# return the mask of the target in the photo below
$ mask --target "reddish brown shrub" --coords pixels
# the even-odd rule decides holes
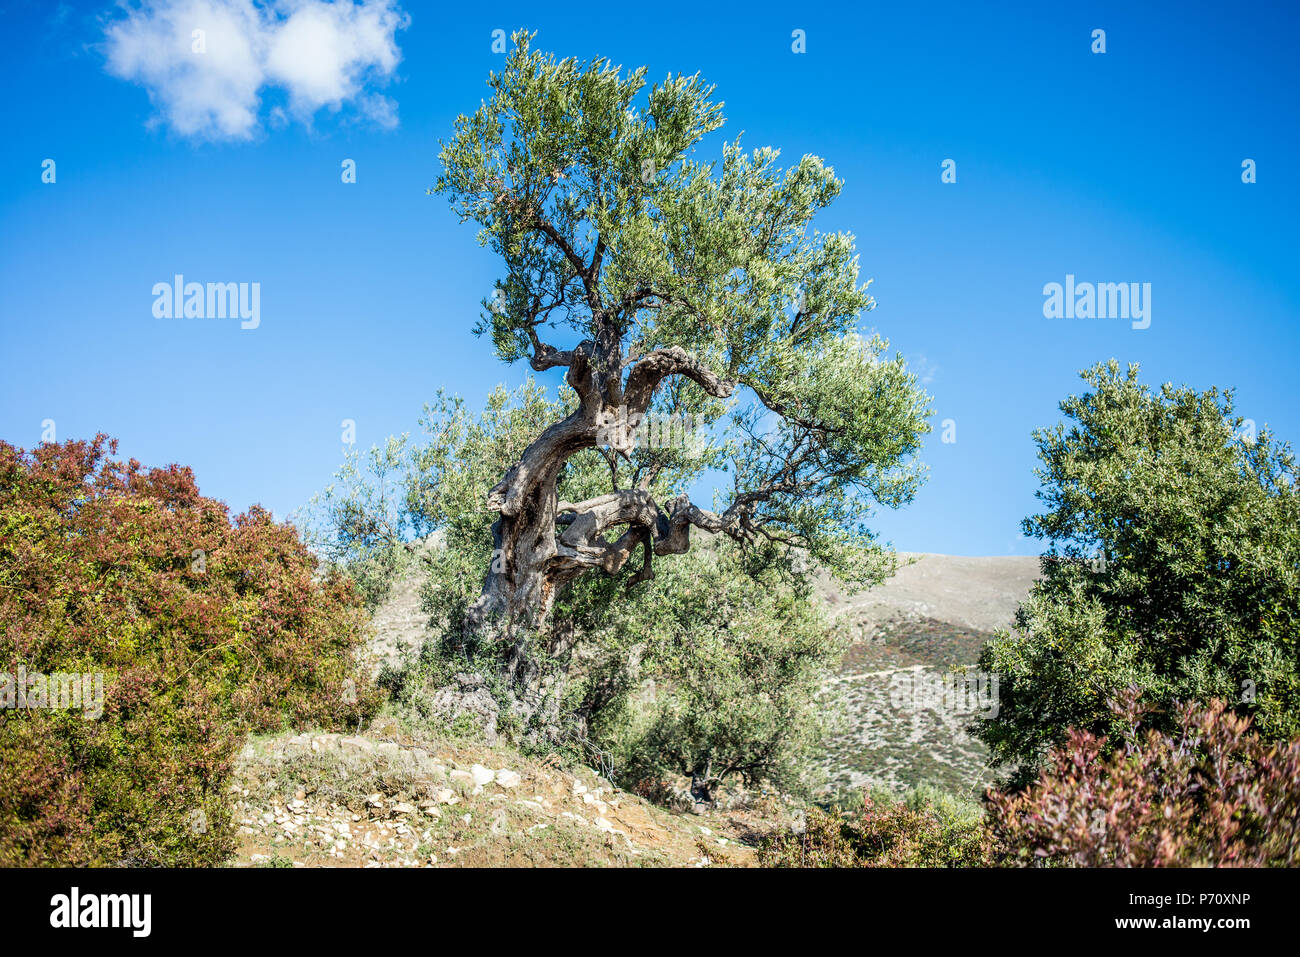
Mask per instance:
[[[1249,720],[1233,714],[1222,701],[1181,708],[1178,733],[1169,735],[1144,727],[1135,692],[1113,706],[1127,728],[1120,746],[1107,753],[1107,738],[1072,729],[1066,745],[1052,752],[1037,782],[1021,794],[989,793],[992,831],[1020,863],[1060,863],[1087,866],[1244,866],[1300,864],[1300,741],[1267,744],[1249,729]]]
[[[289,724],[335,726],[353,723],[374,708],[379,694],[356,674],[354,659],[362,641],[360,604],[348,581],[315,578],[315,562],[290,526],[277,524],[259,507],[230,521],[225,505],[201,495],[188,468],[142,469],[139,463],[113,461],[116,445],[101,434],[93,440],[42,445],[28,453],[0,441],[0,675],[73,673],[102,675],[103,715],[95,719],[82,710],[10,707],[0,710],[0,864],[217,863],[229,851],[230,827],[223,788],[241,733]]]

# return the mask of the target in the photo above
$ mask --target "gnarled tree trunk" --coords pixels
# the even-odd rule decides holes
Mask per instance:
[[[543,725],[554,723],[560,676],[546,675],[540,661],[556,651],[547,645],[547,623],[558,588],[592,569],[611,575],[618,573],[640,545],[644,554],[642,568],[629,579],[629,586],[654,577],[652,556],[686,552],[690,524],[718,531],[737,519],[734,515],[716,516],[693,507],[685,497],[670,502],[665,512],[645,488],[620,489],[577,504],[558,501],[557,482],[564,463],[578,451],[604,444],[620,447],[619,431],[608,424],[633,422],[647,410],[657,386],[670,374],[688,375],[715,396],[727,396],[734,385],[703,369],[678,347],[662,350],[636,360],[624,360],[618,338],[611,333],[595,341],[585,341],[570,352],[545,351],[534,357],[533,368],[567,365],[567,381],[579,394],[579,406],[571,415],[542,432],[488,495],[488,506],[500,513],[493,527],[495,553],[480,596],[466,613],[465,630],[480,642],[510,642],[504,671],[522,718]],[[618,527],[623,530],[612,542],[606,535]],[[632,366],[625,386],[622,371]]]

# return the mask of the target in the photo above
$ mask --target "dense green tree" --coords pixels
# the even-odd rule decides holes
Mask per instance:
[[[1025,533],[1048,541],[1041,579],[1018,612],[1017,629],[996,636],[983,651],[982,668],[1001,675],[1001,708],[975,729],[1000,760],[1020,766],[1019,781],[1029,780],[1046,749],[1063,743],[1069,727],[1119,737],[1110,703],[1130,687],[1140,689],[1155,729],[1174,732],[1178,702],[1226,699],[1269,741],[1300,734],[1300,513],[1292,452],[1268,432],[1233,414],[1233,393],[1165,385],[1154,391],[1139,383],[1136,365],[1123,372],[1114,360],[1083,373],[1091,391],[1065,399],[1060,408],[1071,422],[1035,432],[1045,511],[1024,521]]]
[[[491,97],[472,115],[459,117],[434,191],[447,197],[459,215],[480,225],[479,241],[500,255],[505,269],[477,327],[504,361],[526,360],[538,372],[562,368],[570,395],[503,464],[483,503],[494,514],[492,559],[465,614],[466,629],[499,640],[514,650],[505,672],[528,702],[534,695],[537,638],[564,586],[593,571],[641,583],[655,577],[654,559],[687,551],[692,526],[749,546],[764,541],[802,551],[849,580],[870,585],[888,574],[893,561],[863,524],[871,505],[908,502],[923,476],[913,456],[927,427],[928,399],[882,340],[858,335],[858,320],[874,303],[862,283],[851,234],[816,232],[812,222],[838,195],[842,184],[822,160],[809,155],[782,171],[772,148],[747,153],[735,142],[723,145],[720,161],[699,161],[694,150],[723,123],[721,108],[698,76],[672,76],[647,89],[644,68],[627,73],[604,61],[559,60],[530,49],[530,35],[519,33],[503,70],[490,76]],[[690,422],[699,447],[631,440],[648,415]],[[691,502],[684,478],[722,466],[730,488],[710,510]],[[596,454],[601,484],[566,498],[558,491],[576,456]]]

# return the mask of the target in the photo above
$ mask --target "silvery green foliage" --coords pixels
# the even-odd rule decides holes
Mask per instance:
[[[609,591],[602,579],[585,580],[557,610],[578,615],[591,641],[573,670],[568,703],[571,712],[585,719],[588,738],[605,751],[620,783],[655,796],[682,777],[693,780],[697,798],[711,799],[719,784],[775,784],[785,791],[808,793],[820,782],[813,777],[811,753],[841,714],[841,702],[824,686],[845,652],[845,642],[828,624],[821,606],[810,596],[808,580],[792,570],[775,548],[746,553],[723,537],[666,565],[664,573],[622,601],[601,600]]]
[[[1285,739],[1300,734],[1300,509],[1293,452],[1264,429],[1253,437],[1233,410],[1233,393],[1164,385],[1155,391],[1139,383],[1135,364],[1125,371],[1113,360],[1084,372],[1090,391],[1067,398],[1060,407],[1069,421],[1037,432],[1044,511],[1024,521],[1025,533],[1049,542],[1041,579],[1019,611],[1016,630],[998,635],[984,650],[980,667],[1002,675],[1000,712],[975,730],[1004,762],[1022,762],[1021,777],[1029,776],[1046,748],[1062,743],[1070,725],[1099,734],[1114,730],[1109,702],[1136,686],[1160,730],[1171,731],[1176,702],[1226,699],[1268,739]]]
[[[846,579],[871,584],[888,574],[893,563],[862,522],[873,505],[895,506],[910,500],[924,475],[914,456],[928,427],[929,399],[881,338],[860,336],[859,317],[875,305],[860,277],[852,234],[815,230],[814,218],[838,196],[842,184],[822,160],[809,154],[782,170],[776,149],[743,150],[738,142],[722,143],[720,159],[701,158],[703,140],[723,125],[721,107],[700,77],[675,75],[648,86],[644,68],[627,72],[601,59],[587,64],[537,53],[521,31],[503,69],[489,78],[491,96],[471,115],[457,118],[455,135],[441,150],[443,170],[435,188],[464,220],[478,224],[480,242],[500,255],[504,269],[477,325],[504,361],[528,360],[537,371],[564,366],[583,407],[646,403],[646,411],[701,414],[711,430],[713,458],[727,465],[733,487],[714,504],[717,513],[659,508],[666,516],[751,541],[763,537],[805,549]],[[638,487],[624,462],[610,463],[614,490]],[[518,503],[503,480],[504,516]]]
[[[385,597],[393,579],[405,565],[406,552],[402,545],[412,535],[412,516],[407,507],[409,436],[390,436],[383,445],[376,445],[365,451],[351,447],[328,485],[293,517],[306,544],[329,565],[349,571],[368,607],[372,609]]]
[[[766,542],[743,549],[719,535],[663,562],[655,579],[630,590],[623,579],[588,575],[562,588],[552,619],[547,674],[568,676],[562,712],[572,742],[602,749],[623,783],[707,770],[709,780],[779,781],[785,787],[808,787],[804,758],[836,711],[820,685],[841,655],[843,641],[831,631],[811,596],[809,579],[788,551]],[[465,608],[477,597],[485,566],[493,561],[492,514],[482,507],[483,495],[541,425],[564,410],[531,381],[516,390],[494,389],[482,413],[472,414],[461,399],[442,395],[425,409],[420,432],[385,447],[401,455],[400,481],[390,470],[397,460],[383,455],[373,462],[369,482],[382,472],[389,483],[385,491],[339,482],[331,492],[335,515],[353,514],[337,502],[342,488],[351,489],[350,506],[392,502],[392,488],[400,486],[399,518],[389,523],[421,535],[438,529],[439,546],[426,553],[425,608],[438,626],[437,637],[405,671],[386,676],[398,699],[423,715],[429,696],[467,672],[481,674],[494,693],[503,692],[496,675],[505,646],[479,646],[460,627]],[[586,498],[609,483],[608,463],[592,449],[570,459],[559,487],[564,498]],[[665,467],[656,473],[649,487],[663,495],[694,479],[696,469]],[[347,479],[365,485],[367,474],[344,469]]]

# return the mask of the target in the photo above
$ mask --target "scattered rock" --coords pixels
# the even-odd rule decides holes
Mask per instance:
[[[508,769],[503,768],[495,771],[495,780],[498,785],[504,788],[513,788],[519,785],[522,779],[518,773]]]

